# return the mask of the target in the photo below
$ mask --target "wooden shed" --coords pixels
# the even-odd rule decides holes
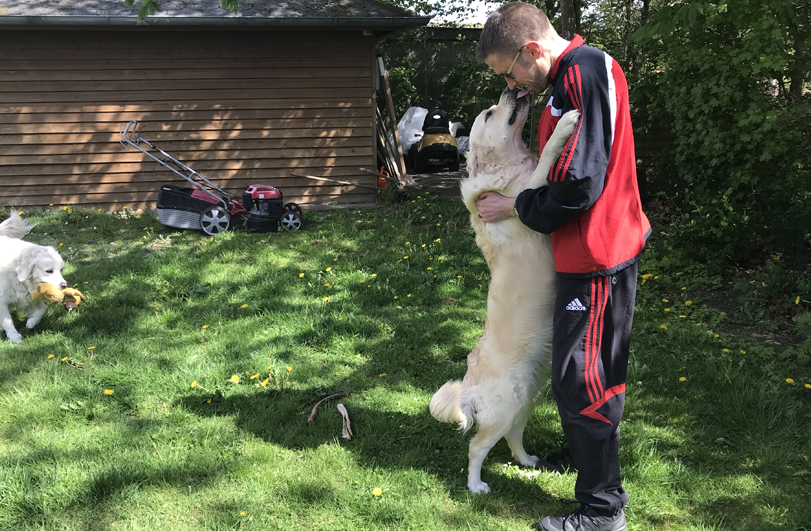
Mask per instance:
[[[375,41],[388,34],[427,24],[428,20],[373,0],[300,1],[252,0],[232,13],[220,8],[220,0],[163,0],[162,11],[138,24],[137,5],[127,9],[123,0],[4,0],[0,6],[0,199],[5,206],[89,204],[110,208],[117,204],[153,207],[161,184],[183,180],[135,149],[126,150],[119,142],[119,124],[137,119],[143,127],[142,136],[228,191],[237,194],[248,184],[270,184],[282,190],[285,198],[303,205],[374,202],[375,190],[290,176],[292,172],[374,186],[376,179],[358,168],[376,169],[375,91],[377,80]]]

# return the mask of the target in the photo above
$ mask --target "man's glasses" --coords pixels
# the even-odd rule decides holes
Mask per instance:
[[[512,75],[511,73],[514,66],[521,54],[526,45],[526,44],[521,46],[507,71],[503,75],[503,77],[510,79],[515,79]]]

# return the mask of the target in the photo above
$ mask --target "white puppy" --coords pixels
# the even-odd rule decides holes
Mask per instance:
[[[469,445],[468,489],[476,494],[489,492],[489,486],[481,480],[481,466],[487,454],[500,438],[505,438],[516,460],[525,466],[536,466],[540,460],[526,452],[523,446],[523,431],[536,400],[550,376],[553,316],[556,288],[555,266],[549,236],[531,230],[514,217],[496,223],[486,224],[478,218],[475,201],[482,192],[493,190],[512,198],[525,189],[545,186],[549,171],[573,131],[579,116],[578,111],[571,111],[562,117],[538,162],[521,141],[521,130],[528,116],[529,104],[526,98],[516,98],[518,90],[505,90],[498,104],[483,112],[476,119],[471,132],[468,165],[469,178],[461,183],[462,197],[471,214],[471,223],[491,273],[484,334],[468,357],[466,374],[463,380],[446,382],[431,399],[430,412],[439,421],[458,422],[464,431],[478,422],[477,433]]]
[[[48,308],[43,301],[33,301],[31,294],[39,283],[49,283],[63,290],[67,285],[61,274],[64,264],[63,260],[53,247],[46,247],[21,240],[33,227],[14,212],[11,217],[0,224],[0,321],[8,339],[18,344],[22,338],[15,328],[9,308],[15,307],[27,313],[26,327],[30,329],[36,326]]]

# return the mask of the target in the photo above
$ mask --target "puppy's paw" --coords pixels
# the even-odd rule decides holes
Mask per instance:
[[[40,322],[41,318],[39,317],[32,317],[27,320],[26,325],[27,329],[32,329]]]
[[[530,455],[528,455],[526,460],[519,460],[522,466],[533,468],[534,468],[540,463],[541,459],[536,456]]]
[[[580,116],[580,112],[577,110],[571,110],[563,115],[556,126],[555,131],[556,135],[560,131],[560,136],[568,138],[572,134]]]
[[[468,488],[472,493],[481,494],[485,494],[490,492],[490,488],[486,483],[481,481],[476,482],[468,481]]]
[[[7,339],[13,343],[20,343],[22,339],[22,338],[21,334],[15,331],[10,332],[6,331]]]

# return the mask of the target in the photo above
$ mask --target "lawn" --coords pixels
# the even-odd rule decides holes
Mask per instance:
[[[23,213],[38,224],[27,240],[57,246],[67,263],[64,276],[88,297],[73,313],[53,306],[35,331],[25,331],[20,345],[0,340],[0,530],[258,530],[529,529],[541,516],[568,511],[576,476],[536,473],[516,467],[503,440],[491,451],[482,472],[494,493],[474,496],[466,491],[467,445],[470,435],[435,421],[426,410],[431,395],[444,381],[464,375],[466,356],[483,331],[488,273],[459,202],[423,194],[386,208],[304,213],[303,231],[257,234],[229,232],[216,237],[162,227],[152,213],[138,216],[123,208],[115,215],[77,208]],[[630,530],[799,530],[811,527],[811,380],[808,372],[746,338],[714,333],[726,316],[690,298],[706,279],[699,266],[679,258],[654,238],[641,267],[621,450],[625,486],[630,494]],[[526,448],[540,455],[558,450],[562,434],[550,393],[531,418],[526,433]],[[355,438],[341,439],[341,417],[333,403],[325,404],[313,426],[305,422],[318,399],[348,389],[353,393],[341,401],[349,411]]]

